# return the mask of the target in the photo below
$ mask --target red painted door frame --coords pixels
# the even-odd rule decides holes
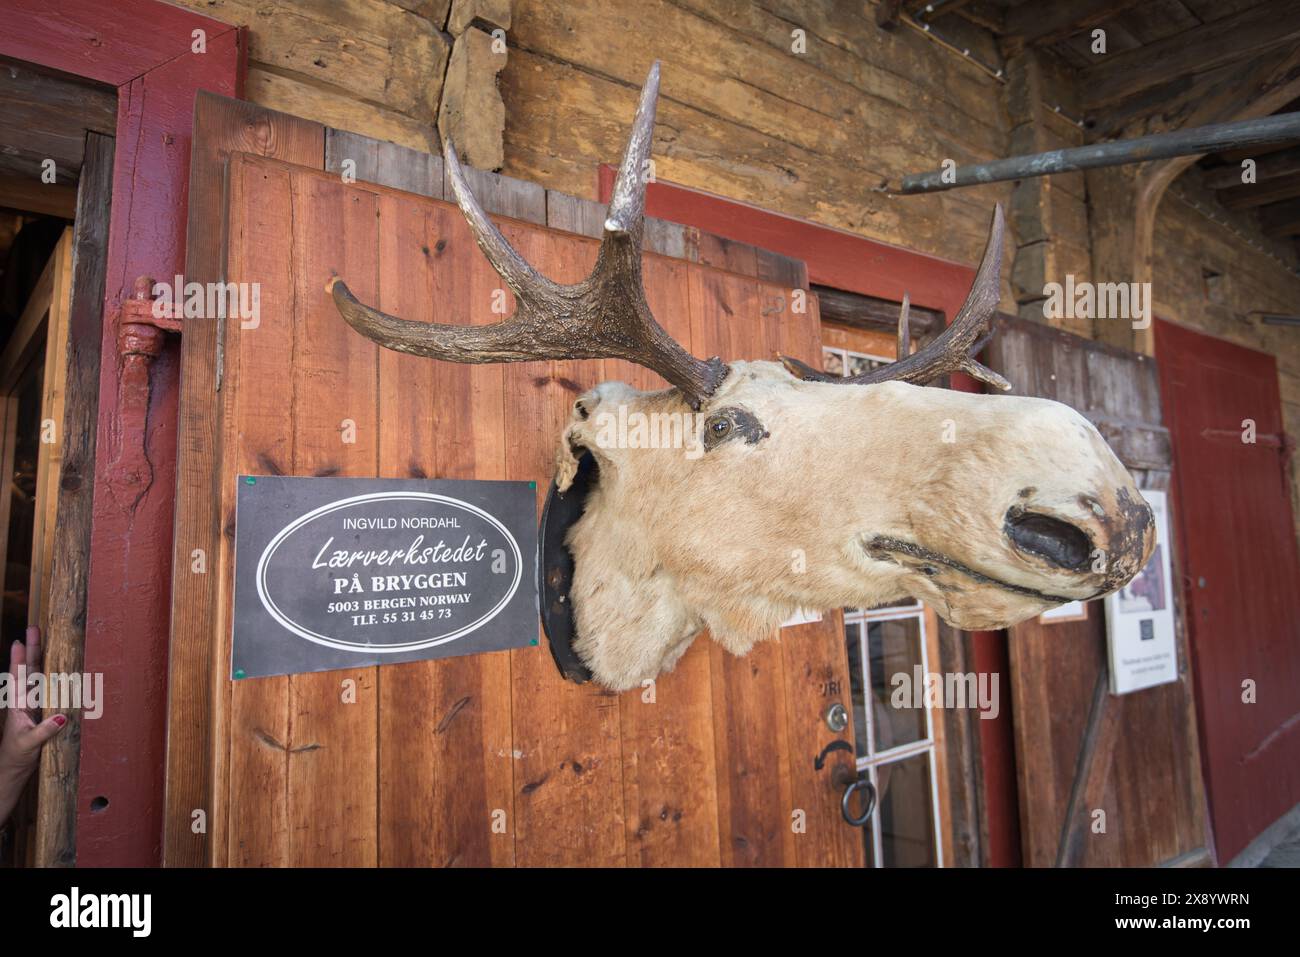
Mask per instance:
[[[940,311],[950,320],[961,307],[974,279],[976,268],[867,239],[863,236],[801,220],[692,189],[656,181],[647,186],[646,213],[650,216],[689,226],[803,261],[806,265],[810,282],[864,295],[900,301],[906,292],[915,305]],[[1014,740],[1011,707],[1003,707],[997,719],[978,722],[984,766],[984,799],[988,830],[988,863],[994,866],[1018,866],[1021,862],[1018,801],[1014,757]],[[1005,632],[973,632],[972,636],[973,666],[977,671],[1007,674],[1009,666]],[[602,201],[609,202],[616,168],[603,163],[598,170],[598,190]],[[981,392],[977,382],[961,374],[952,376],[954,388]]]
[[[153,476],[135,488],[111,467],[125,443],[143,440],[122,428],[119,417],[118,309],[140,274],[168,280],[183,273],[191,128],[195,94],[201,89],[235,97],[242,95],[246,44],[239,28],[154,0],[0,0],[0,55],[109,85],[119,92],[104,309],[92,536],[87,603],[85,670],[104,674],[105,701],[102,718],[82,723],[76,854],[80,865],[148,866],[161,863],[169,624],[179,351],[174,340],[154,362],[149,385],[146,450]],[[203,30],[206,52],[194,53],[195,30]]]

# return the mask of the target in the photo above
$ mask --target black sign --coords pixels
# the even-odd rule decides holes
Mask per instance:
[[[320,478],[240,475],[236,520],[234,627],[231,678],[298,673],[421,660],[519,647],[538,643],[535,485],[529,482]]]

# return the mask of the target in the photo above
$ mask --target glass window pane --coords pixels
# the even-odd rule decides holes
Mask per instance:
[[[829,348],[823,348],[823,368],[825,372],[834,375],[843,375],[843,360],[841,354]]]
[[[871,817],[861,829],[863,833],[864,861],[866,868],[876,868],[875,857],[875,829],[879,812],[878,804]]]
[[[876,812],[880,817],[882,863],[886,867],[937,867],[930,768],[930,751],[906,759],[878,766],[878,807]]]
[[[867,623],[872,692],[874,700],[873,715],[875,751],[879,752],[923,739],[927,736],[924,701],[923,670],[917,668],[922,664],[919,617]],[[893,699],[897,688],[900,707],[895,707]],[[918,675],[922,678],[922,685],[916,688]]]
[[[847,653],[849,665],[851,708],[853,715],[857,756],[868,755],[867,744],[870,739],[865,704],[865,673],[861,650],[861,624],[849,623],[845,627]]]
[[[889,364],[887,361],[876,359],[869,357],[850,353],[848,356],[848,376],[855,376]]]

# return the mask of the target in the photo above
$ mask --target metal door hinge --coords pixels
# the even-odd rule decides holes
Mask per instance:
[[[153,279],[141,275],[135,281],[131,298],[121,303],[117,313],[117,340],[120,361],[115,435],[119,447],[110,467],[108,484],[120,506],[131,511],[152,483],[153,474],[146,447],[147,421],[150,392],[150,368],[163,349],[167,332],[181,333],[182,324],[176,302],[156,302],[153,297]]]

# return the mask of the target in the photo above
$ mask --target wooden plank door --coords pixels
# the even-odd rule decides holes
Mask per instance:
[[[545,646],[438,661],[232,682],[228,679],[235,476],[239,473],[504,479],[536,481],[540,505],[552,475],[556,440],[577,393],[611,376],[652,388],[663,384],[649,371],[615,361],[553,361],[477,367],[433,362],[380,349],[344,324],[323,288],[330,274],[344,275],[359,297],[414,320],[481,323],[499,321],[494,294],[503,285],[480,253],[454,204],[325,173],[320,127],[211,97],[200,103],[200,123],[233,131],[226,174],[202,187],[229,196],[224,223],[211,222],[216,204],[192,202],[191,230],[225,237],[225,280],[260,283],[261,317],[255,328],[227,320],[207,355],[196,347],[182,360],[200,369],[182,402],[182,423],[211,420],[211,467],[184,471],[177,526],[202,535],[208,508],[220,519],[209,581],[189,572],[190,550],[179,540],[174,645],[186,650],[172,685],[208,686],[209,739],[187,734],[195,719],[175,695],[168,792],[169,859],[237,865],[861,865],[861,835],[842,822],[833,767],[814,771],[813,759],[836,735],[823,718],[844,680],[842,647],[832,623],[800,626],[741,660],[724,655],[705,635],[652,692],[614,693],[562,681]],[[777,349],[814,360],[819,350],[816,312],[763,315],[759,301],[789,296],[789,289],[663,256],[645,256],[650,305],[670,332],[696,353],[768,358]],[[589,239],[499,217],[508,239],[544,273],[564,282],[582,277],[594,261],[597,244]],[[286,162],[240,151],[239,131],[264,127],[304,146]],[[195,801],[211,811],[206,835],[190,827]],[[219,393],[213,372],[218,342],[223,346]],[[342,441],[346,422],[356,441]]]
[[[1208,862],[1198,748],[1185,636],[1179,629],[1179,680],[1123,696],[1108,695],[1106,628],[1102,601],[1088,602],[1086,620],[1046,623],[1034,618],[1009,629],[1012,719],[1014,723],[1023,862],[1030,866],[1146,866]],[[1055,399],[1076,408],[1098,427],[1142,489],[1167,490],[1170,472],[1169,437],[1162,419],[1158,375],[1150,358],[1088,340],[1039,322],[1003,315],[988,350],[989,364],[1012,382],[1017,394]]]
[[[0,493],[0,553],[8,558],[0,604],[4,641],[0,641],[0,655],[8,663],[12,640],[20,640],[26,626],[40,626],[44,636],[50,633],[49,597],[52,584],[51,568],[59,494],[58,479],[63,445],[59,432],[63,426],[68,340],[68,315],[72,290],[73,228],[68,226],[59,238],[0,356],[0,474],[8,479]],[[14,811],[12,846],[0,846],[0,858],[6,864],[37,864],[37,789],[31,786]]]
[[[1194,662],[1206,780],[1219,860],[1224,864],[1300,800],[1300,572],[1291,499],[1289,451],[1284,438],[1276,363],[1273,357],[1158,320],[1155,331],[1162,392],[1174,443],[1175,491],[1172,507],[1182,546],[1182,584]],[[1252,422],[1253,441],[1246,440]]]

